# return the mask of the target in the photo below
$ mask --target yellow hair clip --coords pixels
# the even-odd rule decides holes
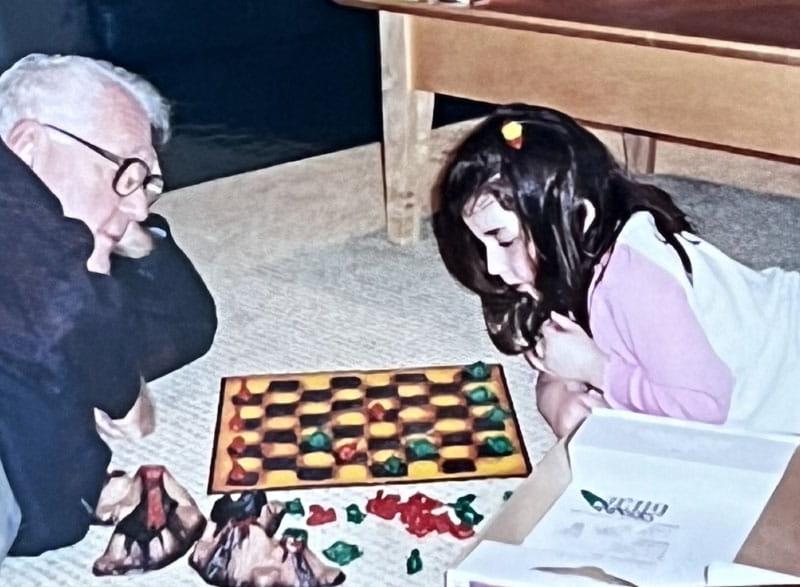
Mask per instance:
[[[501,130],[503,136],[509,146],[517,150],[521,149],[523,143],[522,136],[522,124],[516,121],[509,121],[504,123]]]

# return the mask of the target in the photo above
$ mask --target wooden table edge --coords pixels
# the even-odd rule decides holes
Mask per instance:
[[[800,66],[800,50],[774,46],[753,44],[702,37],[688,36],[562,20],[512,14],[482,9],[478,6],[447,6],[439,4],[410,3],[406,0],[333,0],[343,6],[399,13],[412,16],[445,19],[513,29],[630,44],[728,57],[785,65]]]

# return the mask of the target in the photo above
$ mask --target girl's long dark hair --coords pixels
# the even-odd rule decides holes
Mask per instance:
[[[459,146],[443,170],[437,185],[440,207],[433,219],[434,231],[442,258],[448,270],[457,280],[480,296],[488,332],[494,344],[503,352],[511,354],[530,348],[543,321],[554,311],[567,315],[571,313],[582,327],[589,331],[587,296],[595,265],[614,244],[621,229],[634,212],[645,209],[653,215],[658,231],[675,249],[689,275],[691,271],[688,257],[676,238],[677,233],[693,230],[685,215],[667,193],[654,186],[640,183],[628,177],[599,140],[567,115],[547,108],[514,105],[500,108],[479,125]],[[471,232],[463,220],[463,214],[477,195],[493,193],[504,208],[514,211],[520,218],[525,238],[532,242],[537,253],[535,288],[541,294],[539,301],[508,286],[498,277],[488,274],[484,246]],[[501,128],[509,121],[520,122],[522,130],[521,145],[516,149],[504,139]],[[587,211],[584,200],[593,205],[596,215],[586,231],[584,227]]]

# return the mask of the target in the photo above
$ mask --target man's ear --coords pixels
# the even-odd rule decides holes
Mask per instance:
[[[596,210],[594,205],[586,198],[581,199],[579,204],[583,207],[585,211],[585,215],[582,229],[582,233],[585,234],[595,219],[596,217]]]
[[[8,147],[23,161],[33,170],[38,160],[46,156],[49,143],[44,127],[36,121],[31,119],[23,119],[16,123],[9,133],[5,141]]]

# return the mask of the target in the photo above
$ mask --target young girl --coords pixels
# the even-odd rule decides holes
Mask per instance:
[[[522,353],[539,372],[536,388],[538,407],[559,437],[569,433],[598,405],[658,415],[779,431],[800,431],[800,403],[794,398],[800,387],[800,274],[773,268],[761,272],[745,267],[695,235],[685,215],[663,190],[630,179],[596,137],[565,114],[545,108],[513,106],[500,108],[469,135],[444,169],[439,185],[441,207],[434,217],[434,230],[445,266],[456,279],[480,296],[489,334],[496,347],[507,354]]]

